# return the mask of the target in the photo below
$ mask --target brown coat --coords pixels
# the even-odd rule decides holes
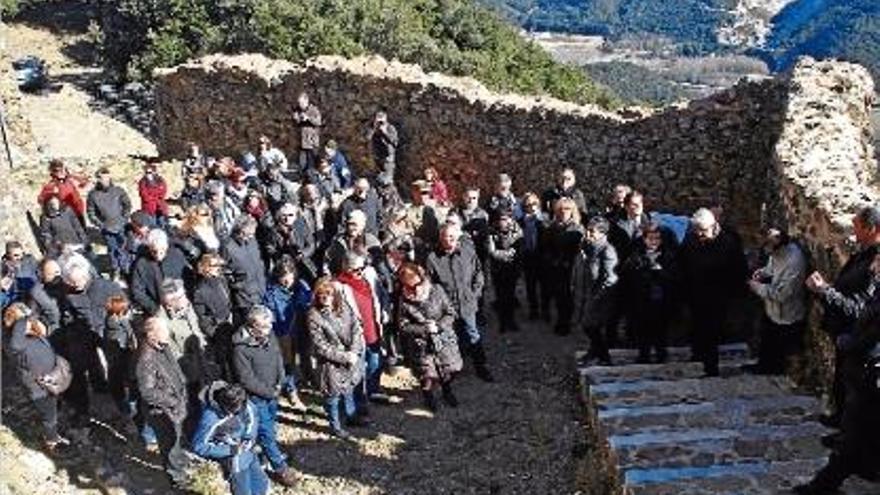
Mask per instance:
[[[319,386],[322,393],[328,395],[337,395],[352,392],[357,384],[363,379],[365,366],[362,359],[354,365],[348,364],[345,354],[352,351],[362,356],[365,348],[363,334],[357,319],[343,306],[342,314],[337,314],[330,309],[320,310],[313,307],[309,312],[307,318],[309,333],[312,342],[313,354],[317,361],[318,367]]]
[[[400,302],[399,315],[399,327],[402,334],[411,339],[413,356],[419,376],[423,379],[447,381],[455,373],[461,370],[463,365],[455,332],[453,326],[456,316],[455,310],[441,285],[433,284],[427,296],[422,298],[403,295]],[[433,321],[436,325],[437,333],[430,333],[428,324]]]

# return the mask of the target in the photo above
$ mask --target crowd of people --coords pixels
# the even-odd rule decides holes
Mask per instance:
[[[806,284],[837,309],[836,335],[851,335],[871,299],[865,294],[858,309],[846,298],[870,285],[871,253],[858,262],[858,276],[843,276],[836,292],[816,274],[807,279],[808,259],[803,249],[778,228],[768,230],[766,263],[749,272],[741,240],[733,227],[722,223],[721,208],[701,208],[688,217],[646,212],[643,194],[625,185],[589,196],[579,188],[574,169],[563,169],[548,190],[516,194],[512,176],[502,173],[488,199],[474,186],[459,192],[457,203],[435,168],[411,185],[406,203],[395,186],[398,133],[384,112],[377,113],[366,135],[374,161],[369,167],[353,167],[337,142],[323,139],[321,111],[303,93],[293,110],[300,144],[292,161],[265,136],[240,158],[207,156],[195,142],[180,165],[184,188],[173,195],[155,163],[147,163],[137,185],[140,209],[102,167],[84,201],[81,194],[91,179],[72,175],[60,160],[50,163],[50,179],[40,192],[39,260],[15,240],[6,244],[0,290],[7,352],[13,357],[44,428],[46,448],[55,454],[69,447],[58,426],[59,403],[72,412],[72,426],[88,425],[92,396],[107,393],[150,451],[160,452],[172,484],[186,485],[187,450],[220,463],[235,494],[266,494],[269,476],[286,487],[297,483],[275,432],[280,399],[302,411],[301,389],[320,393],[332,436],[350,440],[350,428],[368,426],[370,406],[396,402],[382,387],[382,375],[397,366],[409,366],[418,378],[425,409],[459,406],[452,384],[468,358],[478,379],[495,382],[485,344],[487,321],[497,321],[499,333],[519,331],[517,285],[524,278],[527,319],[548,322],[559,336],[581,327],[591,342],[585,362],[613,366],[609,349],[619,344],[622,321],[642,363],[666,361],[667,329],[680,307],[689,307],[694,360],[701,361],[708,376],[719,375],[718,347],[728,304],[749,288],[766,306],[756,373],[784,373],[786,357],[798,352],[807,317]],[[873,247],[880,241],[880,216],[872,209],[856,223],[871,226]],[[92,248],[94,234],[108,250],[104,265]],[[847,435],[833,440],[846,446]]]

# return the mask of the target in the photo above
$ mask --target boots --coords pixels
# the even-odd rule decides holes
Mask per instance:
[[[477,377],[486,382],[491,383],[495,383],[495,379],[487,367],[486,362],[487,361],[484,348],[481,340],[472,346],[472,357]]]
[[[454,408],[458,407],[459,403],[452,390],[451,382],[446,382],[442,384],[442,397],[445,403],[449,406]]]

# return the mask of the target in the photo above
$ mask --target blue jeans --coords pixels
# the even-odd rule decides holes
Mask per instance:
[[[228,474],[228,480],[233,495],[264,495],[268,492],[269,484],[269,480],[260,463],[258,457],[249,451],[240,455],[236,466]]]
[[[122,274],[127,273],[129,264],[128,261],[128,253],[124,250],[125,239],[124,234],[103,230],[102,229],[101,233],[107,247],[111,263],[112,269]]]
[[[331,429],[335,432],[341,431],[343,429],[341,424],[339,407],[341,401],[344,408],[344,412],[347,418],[353,417],[356,412],[355,400],[352,393],[347,393],[328,396],[325,400],[324,405],[324,409],[327,414]]]
[[[477,324],[476,315],[465,315],[456,320],[455,325],[456,332],[461,347],[465,350],[479,343],[482,339],[480,331]]]
[[[257,443],[262,447],[263,453],[267,456],[274,472],[281,472],[287,469],[287,456],[282,452],[280,447],[277,442],[276,422],[278,407],[278,403],[277,399],[267,399],[255,396],[250,397],[256,408],[258,422],[257,433]]]
[[[366,347],[365,352],[365,363],[366,367],[365,374],[365,386],[367,396],[380,391],[380,382],[383,366],[380,341]]]

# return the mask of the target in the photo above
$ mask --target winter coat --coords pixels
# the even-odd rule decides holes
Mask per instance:
[[[122,233],[132,209],[131,201],[127,193],[121,188],[112,184],[106,188],[99,184],[87,195],[87,215],[90,222],[96,227],[104,231],[115,233]]]
[[[590,328],[597,328],[604,325],[613,312],[618,281],[618,258],[614,248],[607,240],[598,244],[588,243],[576,258],[572,272],[572,291],[575,307],[575,316],[574,321]]]
[[[108,316],[105,323],[105,346],[111,343],[120,349],[136,349],[138,344],[136,335],[133,328],[131,318],[127,316],[121,317],[116,317]]]
[[[264,175],[259,189],[268,203],[271,210],[275,211],[281,206],[286,203],[295,203],[297,188],[294,183],[282,177],[272,178]]]
[[[585,219],[589,216],[585,197],[582,191],[575,187],[566,190],[557,186],[547,190],[542,194],[541,199],[544,211],[552,215],[554,211],[555,204],[559,199],[566,198],[573,200],[581,215]]]
[[[217,236],[222,242],[228,239],[231,235],[232,229],[237,218],[241,213],[240,207],[239,209],[230,197],[224,196],[223,205],[216,209],[212,208],[212,215],[214,228]]]
[[[273,331],[276,336],[295,336],[300,335],[305,319],[305,315],[311,302],[312,296],[310,287],[302,280],[297,280],[292,289],[276,284],[270,285],[263,299],[263,304],[273,313]]]
[[[496,220],[499,213],[504,210],[511,211],[514,219],[518,221],[521,220],[524,214],[521,202],[512,192],[505,195],[499,194],[495,194],[490,198],[487,209],[492,221]]]
[[[49,254],[53,256],[60,254],[56,249],[61,245],[69,244],[78,245],[85,245],[89,242],[82,224],[71,209],[65,205],[62,205],[61,209],[55,212],[45,211],[41,217],[40,224],[40,239],[42,244]]]
[[[274,399],[279,393],[286,376],[281,351],[275,336],[271,334],[266,338],[259,340],[252,335],[249,328],[245,326],[236,331],[232,338],[233,348],[233,365],[240,384],[246,389],[249,394],[265,399]]]
[[[286,255],[296,261],[298,268],[306,278],[311,280],[317,277],[318,270],[313,258],[317,249],[315,237],[315,232],[311,229],[304,216],[298,216],[292,226],[283,228],[277,225],[271,224],[268,228],[264,227],[264,240],[262,247],[270,263],[276,263]]]
[[[39,378],[51,372],[55,366],[57,356],[52,346],[47,338],[27,335],[27,318],[21,318],[14,324],[9,345],[10,356],[15,363],[20,375],[21,382],[28,391],[31,399],[35,400],[45,397],[49,394],[43,386],[38,383]]]
[[[162,177],[156,175],[153,180],[149,180],[146,176],[141,178],[138,184],[138,189],[141,201],[141,209],[152,216],[167,216],[168,212],[168,205],[166,200],[167,190],[167,185]]]
[[[388,320],[389,316],[388,309],[389,303],[388,296],[377,272],[373,267],[367,266],[362,273],[363,278],[370,288],[371,301],[375,324],[376,338],[381,339],[383,332],[383,326]],[[344,273],[339,276],[334,284],[338,292],[342,295],[343,301],[353,315],[359,320],[361,329],[364,329],[364,323],[357,302],[353,287],[349,285],[348,277]]]
[[[822,325],[824,330],[834,336],[852,332],[858,319],[867,307],[867,302],[872,299],[874,287],[870,266],[874,258],[880,251],[880,245],[874,245],[860,250],[851,256],[840,270],[831,287],[823,291],[820,295],[824,310]]]
[[[192,439],[192,451],[203,458],[219,461],[224,472],[228,474],[237,473],[251,465],[256,454],[253,448],[257,438],[259,419],[255,406],[250,400],[246,401],[244,407],[235,415],[228,414],[217,404],[214,395],[221,388],[227,386],[226,382],[217,381],[204,389],[199,395],[203,406],[200,418]]]
[[[224,257],[226,261],[227,277],[232,297],[233,308],[240,311],[245,311],[261,301],[266,289],[265,267],[256,240],[252,238],[245,241],[231,237],[224,246]]]
[[[202,204],[206,204],[207,201],[205,191],[203,187],[194,188],[187,186],[185,186],[178,197],[177,202],[180,207],[185,211],[190,209],[191,207]]]
[[[548,225],[547,219],[542,211],[534,215],[524,215],[520,221],[521,229],[523,233],[523,256],[531,258],[540,258],[542,249],[542,240]]]
[[[98,338],[103,338],[107,316],[106,303],[111,297],[124,294],[122,290],[116,283],[103,278],[93,278],[84,291],[76,292],[68,288],[63,298],[60,302],[61,318],[61,326],[68,332],[73,330],[80,331],[92,331]],[[74,337],[75,332],[70,332],[71,337]]]
[[[682,245],[678,260],[682,275],[682,286],[686,291],[685,295],[692,305],[725,302],[739,290],[744,290],[747,277],[747,266],[743,250],[737,236],[725,233],[723,229],[714,239],[704,243],[697,240],[695,236],[689,236]]]
[[[217,332],[230,325],[232,320],[230,294],[226,279],[221,277],[202,277],[197,281],[192,300],[193,308],[199,321],[199,325],[206,337],[210,339],[214,338]]]
[[[354,181],[356,178],[352,172],[347,159],[341,150],[337,149],[335,154],[330,159],[333,171],[340,185],[343,189],[347,189],[353,186]]]
[[[570,271],[580,253],[580,246],[585,232],[581,224],[553,222],[544,231],[540,243],[543,247],[545,265],[555,273],[570,275]]]
[[[85,214],[86,206],[79,192],[80,185],[77,184],[77,180],[71,176],[67,176],[64,180],[59,181],[53,178],[48,181],[42,188],[38,196],[38,203],[43,206],[53,196],[58,196],[62,204],[71,208],[77,217],[81,217]]]
[[[367,193],[366,198],[361,198],[353,194],[348,196],[341,204],[339,208],[339,215],[340,221],[339,226],[340,234],[345,228],[345,220],[352,211],[357,210],[364,212],[366,219],[366,232],[378,236],[381,223],[379,199],[375,191],[371,188]]]
[[[30,292],[40,283],[38,273],[39,269],[37,260],[31,254],[25,254],[23,258],[17,262],[4,258],[0,258],[0,277],[10,276],[14,278],[10,287],[6,291],[2,291],[8,298],[8,304],[17,301],[28,301]]]
[[[211,369],[211,365],[207,361],[205,352],[206,348],[206,338],[199,326],[199,322],[194,310],[191,305],[175,315],[170,314],[164,306],[159,309],[157,316],[163,319],[167,322],[170,335],[169,349],[178,361],[186,379],[186,384],[199,384],[205,382],[206,378],[216,376],[216,370]]]
[[[164,414],[174,422],[179,424],[183,422],[187,414],[187,396],[186,379],[178,363],[169,346],[163,346],[160,350],[151,345],[143,345],[140,350],[135,369],[136,379],[141,400],[151,415]]]
[[[451,252],[447,252],[437,249],[431,252],[428,256],[426,265],[427,271],[433,282],[441,286],[449,297],[459,317],[463,318],[472,317],[478,312],[478,301],[482,293],[485,281],[481,266],[474,250],[463,245],[459,245],[457,249]]]
[[[374,127],[371,127],[368,133],[368,139],[370,139],[374,162],[380,164],[390,162],[394,162],[396,158],[396,150],[399,144],[398,130],[389,123],[386,132],[382,132]]]
[[[342,271],[345,259],[349,252],[354,249],[353,244],[356,245],[356,249],[361,250],[367,253],[369,261],[375,265],[380,264],[384,257],[384,252],[378,239],[373,235],[369,233],[365,233],[363,237],[352,243],[343,232],[335,237],[328,248],[325,254],[325,272],[329,273],[333,275],[337,275]]]
[[[648,307],[663,307],[669,312],[679,298],[679,276],[676,257],[673,250],[664,246],[658,252],[648,252],[643,244],[639,243],[636,249],[620,266],[621,289],[624,294],[620,299],[628,304],[628,310],[633,314],[646,314],[640,309]]]
[[[439,236],[440,225],[434,208],[426,205],[410,205],[407,209],[406,221],[408,222],[414,234],[415,238],[419,240],[423,246],[433,246],[437,243]]]
[[[28,298],[29,306],[34,313],[47,327],[50,334],[60,327],[61,319],[60,303],[64,295],[64,285],[59,278],[49,283],[48,285],[41,282],[36,283],[32,288]]]
[[[469,235],[474,242],[479,259],[483,262],[488,255],[487,249],[488,247],[488,239],[490,228],[490,221],[489,214],[483,209],[479,207],[472,210],[459,209],[458,212],[462,219],[462,223],[463,231]]]
[[[400,296],[398,312],[398,327],[401,334],[410,340],[411,345],[405,347],[412,350],[412,355],[408,357],[413,360],[420,378],[425,379],[447,381],[457,372],[462,369],[463,364],[454,327],[454,323],[457,317],[454,309],[442,287],[432,284],[426,297],[411,296],[404,294]],[[429,322],[436,323],[437,333],[429,333]]]
[[[359,356],[363,355],[365,346],[362,333],[357,319],[344,305],[341,314],[337,314],[330,309],[319,310],[313,307],[309,312],[307,317],[309,333],[312,344],[312,352],[318,364],[319,387],[322,393],[329,396],[338,395],[352,392],[357,384],[363,379],[365,369],[361,360],[352,365],[346,361],[346,353],[353,352]]]
[[[306,174],[306,181],[310,184],[316,185],[321,196],[329,200],[336,194],[342,193],[342,188],[332,169],[325,175],[321,173],[316,169],[309,169]]]
[[[305,150],[314,150],[318,148],[320,143],[320,128],[322,125],[322,118],[321,113],[315,105],[309,104],[305,110],[297,109],[293,114],[294,123],[300,128],[300,149]]]
[[[177,279],[185,281],[189,280],[189,270],[185,256],[176,246],[170,245],[162,261],[156,261],[148,251],[146,247],[142,248],[139,256],[133,264],[130,275],[130,286],[132,301],[149,316],[155,314],[158,310],[161,302],[160,291],[164,279]]]
[[[213,228],[207,227],[201,227],[188,231],[177,231],[173,238],[173,243],[184,255],[190,267],[197,266],[199,261],[204,254],[209,253],[218,253],[220,248],[220,240]]]
[[[613,245],[618,255],[620,260],[627,260],[636,248],[642,237],[642,227],[650,222],[648,215],[643,213],[637,220],[631,219],[625,215],[610,220],[610,229],[608,233],[609,242]]]
[[[521,267],[522,261],[522,252],[523,234],[518,224],[514,223],[511,228],[505,231],[493,230],[487,240],[487,250],[491,268],[493,274],[497,274],[509,279],[511,277],[515,279]]]

